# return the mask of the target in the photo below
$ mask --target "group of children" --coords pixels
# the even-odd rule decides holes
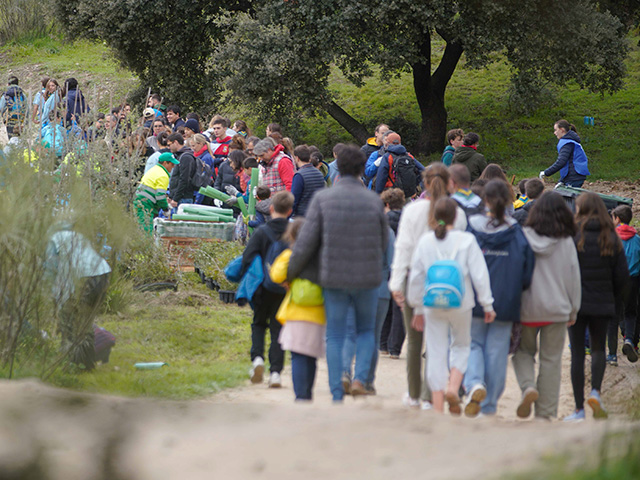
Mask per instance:
[[[544,183],[536,178],[520,182],[518,199],[498,166],[490,163],[472,186],[468,169],[462,164],[448,167],[438,162],[427,167],[423,175],[424,195],[404,205],[404,193],[387,190],[381,194],[390,226],[396,235],[388,287],[393,298],[388,304],[387,322],[376,330],[379,349],[397,359],[406,337],[408,391],[404,403],[443,411],[446,403],[451,414],[494,415],[505,384],[508,358],[510,354],[522,395],[516,414],[525,419],[534,409],[536,418],[551,419],[557,416],[562,354],[567,327],[571,338],[572,374],[576,411],[565,420],[584,419],[584,332],[589,331],[592,359],[592,390],[587,400],[597,418],[608,416],[599,396],[606,363],[604,352],[608,327],[617,343],[618,318],[623,318],[623,352],[632,363],[638,360],[638,291],[640,268],[640,238],[631,226],[631,209],[625,205],[615,209],[611,217],[598,194],[587,192],[577,198],[574,214],[560,194],[544,191]],[[311,400],[317,359],[324,354],[325,321],[322,289],[312,281],[318,277],[310,270],[277,293],[263,283],[253,300],[251,381],[262,382],[264,371],[264,338],[267,327],[271,334],[269,387],[280,387],[285,349],[292,353],[292,376],[296,400]],[[293,196],[285,190],[271,197],[271,220],[253,234],[242,259],[247,267],[256,255],[275,259],[264,268],[272,284],[286,283],[290,249],[305,219],[288,220],[293,208]],[[454,304],[436,303],[456,291]],[[270,251],[276,243],[280,244],[277,257]]]

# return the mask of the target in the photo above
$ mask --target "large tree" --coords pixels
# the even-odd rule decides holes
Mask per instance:
[[[240,10],[249,11],[251,2],[247,0],[207,1],[179,0],[54,0],[56,18],[66,36],[72,39],[80,37],[103,41],[110,47],[121,64],[138,75],[143,86],[153,88],[171,101],[180,103],[183,107],[197,109],[211,106],[219,96],[215,59],[213,55],[215,44],[222,40],[222,33],[213,20],[222,13]]]
[[[489,65],[501,53],[512,67],[513,95],[526,105],[535,104],[538,93],[547,81],[562,85],[572,81],[594,92],[613,92],[621,87],[627,49],[623,24],[607,11],[598,10],[598,3],[589,1],[559,2],[547,0],[469,0],[460,3],[447,0],[394,0],[390,2],[375,0],[265,0],[254,3],[254,12],[225,17],[218,25],[227,30],[226,41],[218,48],[219,56],[224,58],[226,86],[235,100],[251,105],[256,111],[284,119],[300,111],[325,110],[361,142],[368,134],[362,122],[352,117],[336,103],[330,92],[328,81],[332,64],[337,66],[348,80],[358,85],[373,74],[373,66],[378,66],[383,79],[410,70],[421,117],[421,133],[413,151],[430,153],[441,149],[448,123],[444,99],[447,86],[464,53],[469,65],[477,67]],[[433,50],[433,39],[437,36],[444,40],[444,49],[440,55]],[[362,119],[369,124],[377,119]]]

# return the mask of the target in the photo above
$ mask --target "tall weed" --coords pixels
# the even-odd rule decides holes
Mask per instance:
[[[49,12],[52,12],[52,4],[47,0],[0,0],[0,45],[23,38],[36,38],[44,36],[51,31],[52,25],[52,18]]]

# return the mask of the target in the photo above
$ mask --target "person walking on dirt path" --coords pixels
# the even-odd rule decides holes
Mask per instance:
[[[581,299],[580,272],[576,248],[572,238],[575,232],[575,226],[572,214],[562,197],[554,192],[547,192],[541,196],[531,210],[524,231],[525,236],[535,255],[535,265],[530,287],[522,293],[521,314],[522,333],[520,341],[512,360],[517,380],[522,392],[522,397],[516,411],[518,418],[528,418],[535,402],[535,418],[550,420],[557,416],[561,377],[562,356],[567,327],[575,322]],[[539,363],[539,374],[535,377],[536,363]],[[538,362],[534,359],[539,351]],[[581,347],[584,354],[583,342]]]
[[[389,130],[389,126],[385,124],[379,124],[375,129],[373,137],[368,138],[364,145],[361,148],[367,159],[371,156],[371,154],[377,151],[381,148],[383,135]]]
[[[455,219],[459,209],[455,201],[444,196],[433,205],[434,212],[430,225],[433,231],[422,236],[413,254],[406,301],[414,308],[412,327],[416,330],[425,332],[424,336],[427,355],[429,359],[427,366],[427,377],[432,394],[434,410],[443,413],[445,398],[451,415],[461,415],[459,390],[468,365],[470,351],[472,312],[474,304],[474,291],[478,303],[484,311],[483,320],[484,324],[491,324],[497,316],[493,308],[494,301],[489,283],[489,273],[481,250],[472,233],[453,230]],[[464,293],[457,299],[459,303],[448,308],[440,308],[441,302],[428,303],[429,290],[424,287],[431,282],[432,274],[442,280],[433,270],[446,258],[463,277],[457,280]],[[456,288],[459,295],[461,288]]]
[[[441,157],[441,162],[445,164],[447,167],[451,166],[454,153],[455,153],[456,148],[463,146],[463,141],[464,133],[462,129],[452,129],[447,132],[447,145],[445,148]]]
[[[288,280],[296,278],[310,262],[318,261],[320,266],[319,285],[323,286],[327,324],[327,360],[329,375],[329,385],[334,402],[342,402],[344,394],[342,382],[343,353],[346,331],[346,315],[349,308],[354,308],[356,320],[356,359],[354,380],[351,386],[352,395],[366,395],[365,385],[370,369],[375,347],[375,322],[379,288],[383,275],[383,256],[389,240],[389,229],[382,203],[377,195],[367,190],[360,180],[366,159],[361,150],[354,146],[344,146],[336,160],[341,179],[335,186],[316,192],[307,211],[306,220],[293,250],[288,271]]]
[[[615,227],[603,201],[595,192],[585,192],[576,199],[576,220],[577,232],[575,239],[579,260],[582,291],[582,300],[576,323],[569,328],[571,347],[571,377],[576,409],[574,413],[565,418],[565,421],[579,421],[585,419],[584,402],[584,388],[585,332],[588,327],[591,352],[591,381],[592,389],[586,403],[591,407],[595,418],[607,418],[608,414],[602,403],[600,393],[606,366],[605,348],[606,336],[609,321],[616,316],[616,302],[624,298],[629,280],[628,267],[622,243],[615,231]]]
[[[0,98],[0,114],[2,117],[2,121],[5,125],[8,138],[10,139],[15,136],[19,136],[24,125],[28,112],[28,104],[27,99],[22,89],[18,84],[19,80],[16,76],[12,75],[8,79],[8,88]]]
[[[477,214],[468,218],[469,226],[468,230],[474,235],[481,249],[488,268],[496,315],[495,322],[486,323],[483,318],[484,313],[479,304],[474,308],[471,326],[471,351],[464,383],[466,394],[465,416],[474,417],[480,412],[484,415],[495,415],[498,401],[505,388],[508,358],[512,329],[520,320],[521,300],[522,292],[530,286],[534,269],[534,254],[517,222],[506,211],[512,204],[511,191],[503,180],[490,180],[485,187],[484,200],[489,210],[486,215]]]
[[[431,393],[422,373],[422,363],[428,364],[428,356],[423,359],[423,332],[415,330],[411,325],[413,317],[413,308],[405,302],[406,286],[412,257],[420,239],[425,233],[434,230],[430,226],[434,224],[432,206],[439,199],[448,196],[448,187],[450,178],[448,170],[441,162],[430,164],[424,171],[424,184],[428,195],[428,199],[420,199],[407,204],[403,209],[398,228],[389,286],[394,299],[402,309],[405,329],[407,337],[406,341],[407,351],[407,375],[408,391],[403,400],[404,404],[411,407],[419,407],[421,398],[423,408],[430,408]],[[455,218],[454,229],[464,231],[467,227],[466,215],[460,208]]]
[[[251,328],[251,348],[250,352],[252,367],[249,373],[251,382],[255,384],[262,383],[264,371],[264,358],[266,329],[270,330],[270,338],[269,359],[270,367],[269,388],[281,388],[281,374],[284,364],[284,353],[279,342],[279,337],[282,325],[275,317],[285,296],[285,289],[265,277],[252,298],[254,312]],[[246,272],[257,255],[261,256],[265,269],[265,275],[269,275],[270,266],[267,262],[274,262],[278,255],[287,248],[287,244],[282,241],[282,237],[288,226],[288,218],[291,214],[294,198],[290,192],[280,192],[273,196],[270,209],[272,218],[265,224],[257,229],[250,238],[242,257],[242,272]],[[273,251],[280,246],[282,247],[279,252]],[[277,255],[272,259],[267,258],[272,254]]]
[[[574,125],[569,123],[567,120],[561,119],[554,124],[554,134],[558,139],[557,149],[558,153],[557,159],[552,166],[540,172],[539,176],[541,180],[554,174],[559,171],[561,176],[559,181],[567,186],[581,188],[587,176],[590,175],[588,168],[588,159],[580,142],[580,138]]]

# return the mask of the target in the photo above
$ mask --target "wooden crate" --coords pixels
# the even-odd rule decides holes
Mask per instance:
[[[167,251],[169,255],[169,261],[171,266],[185,272],[194,272],[194,265],[193,252],[196,244],[206,242],[221,241],[217,239],[207,239],[191,237],[161,237],[160,240],[163,246]]]

